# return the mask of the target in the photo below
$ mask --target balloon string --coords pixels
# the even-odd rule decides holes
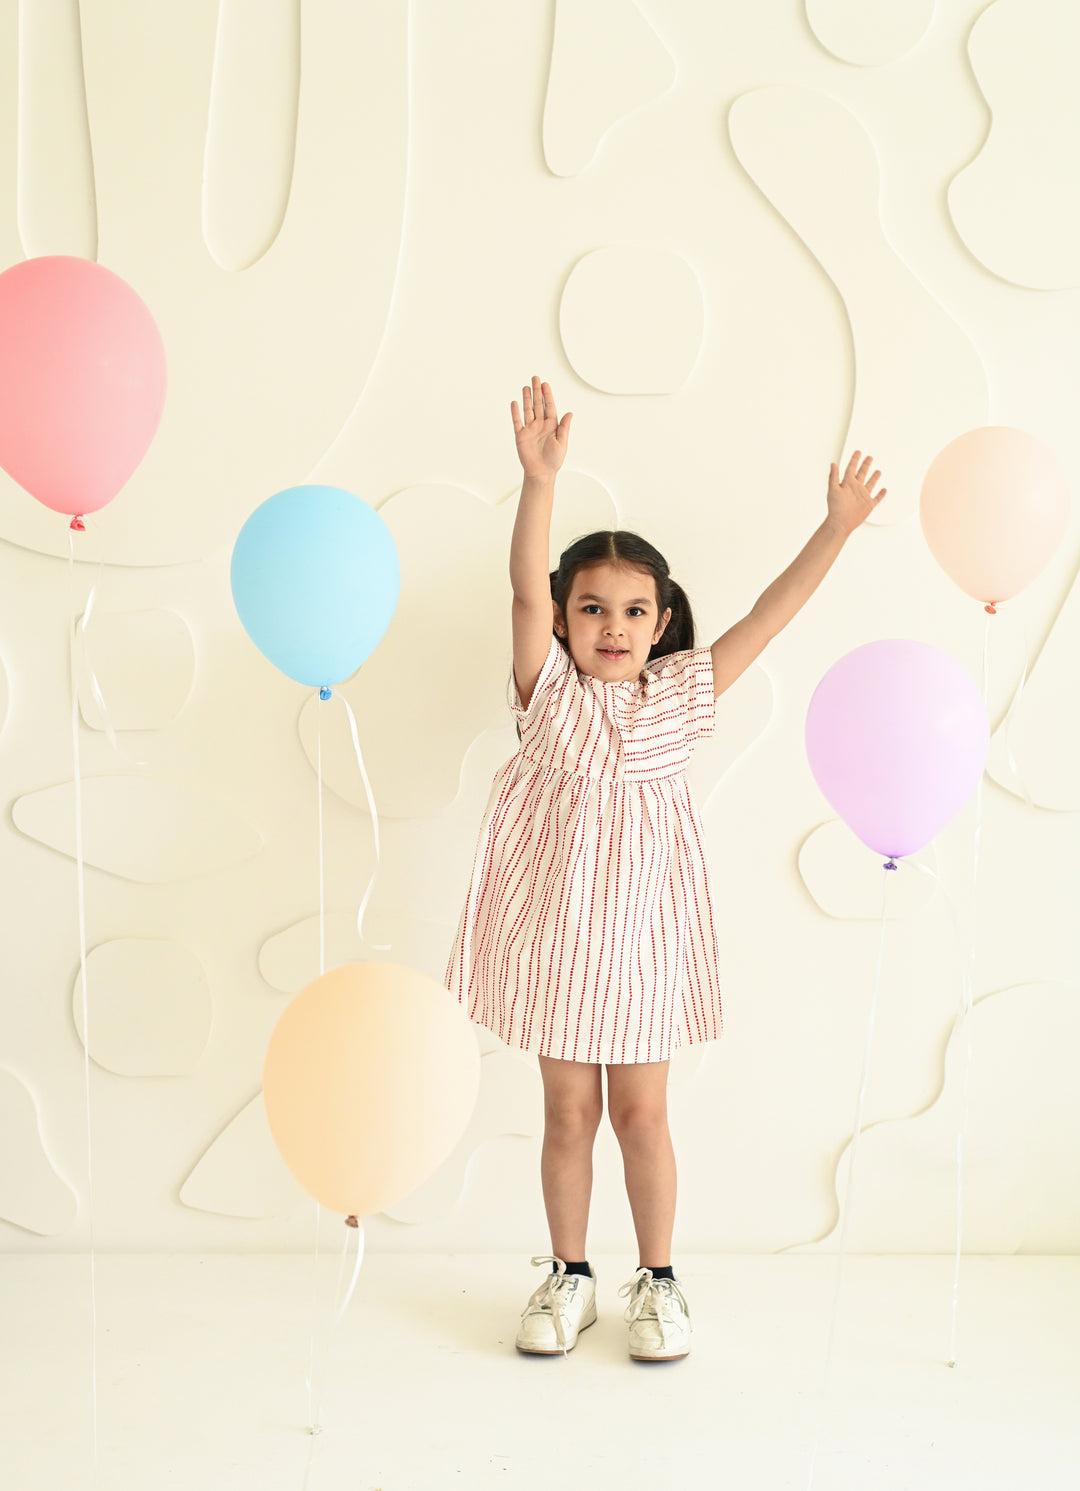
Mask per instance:
[[[947,1360],[948,1367],[956,1366],[956,1350],[960,1273],[963,1233],[964,1173],[964,1154],[969,1115],[970,1076],[973,1063],[973,993],[977,946],[977,893],[981,855],[984,786],[985,772],[980,776],[977,788],[973,845],[969,935],[962,968],[960,1000],[946,1049],[950,1046],[960,1027],[964,1027],[965,1042],[961,1081],[961,1106],[955,1149],[956,1175],[956,1235],[950,1311],[950,1336]],[[912,861],[912,868],[934,880],[945,897],[956,936],[960,938],[961,919],[958,909],[935,871]],[[982,686],[984,703],[989,706],[990,667],[989,616],[984,633]]]
[[[96,1250],[91,1109],[90,1038],[87,985],[87,945],[85,895],[85,874],[79,708],[76,663],[77,608],[75,592],[74,537],[69,527],[69,563],[68,567],[70,624],[69,637],[71,672],[71,716],[75,801],[75,836],[82,1031],[84,1053],[83,1064],[89,1218],[89,1267],[91,1334],[91,1377],[93,1464],[96,1472],[99,1459],[97,1356]]]
[[[854,1207],[856,1171],[865,1095],[867,1090],[876,1013],[882,977],[890,877],[889,871],[894,867],[892,860],[886,865],[882,893],[880,928],[875,980],[867,1023],[861,1076],[856,1105],[853,1135],[849,1152],[848,1175],[822,1376],[819,1403],[818,1422],[809,1468],[807,1491],[812,1491],[816,1459],[821,1437],[821,1423],[828,1397],[834,1350],[834,1343],[850,1220]]]
[[[322,744],[322,712],[319,706],[321,695],[316,694],[317,745],[317,812],[318,834],[319,910],[319,973],[321,977],[326,972],[325,951],[325,878],[324,845],[323,783]]]
[[[331,1310],[331,1316],[320,1355],[319,1370],[315,1380],[314,1409],[310,1431],[314,1437],[322,1433],[321,1416],[327,1366],[333,1337],[344,1315],[356,1287],[364,1255],[364,1227],[357,1218],[349,1218],[345,1230],[345,1236],[341,1251]],[[350,1246],[350,1239],[354,1232],[357,1240],[351,1276],[343,1294],[342,1288]]]
[[[1020,681],[1010,701],[1002,727],[1006,758],[1008,767],[1013,780],[1017,782],[1026,805],[1030,809],[1034,809],[1035,805],[1025,778],[1021,772],[1012,749],[1011,737],[1015,716],[1018,711],[1022,701],[1029,669],[1029,645],[1026,625],[1022,625],[1023,645],[1023,667]]]
[[[372,819],[376,864],[359,908],[357,918],[357,934],[364,939],[363,920],[367,905],[373,891],[381,856],[378,817],[374,798],[362,756],[356,719],[350,704],[343,694],[339,692],[337,696],[341,701],[347,714],[354,750],[364,786],[370,814]],[[385,951],[391,950],[391,944],[383,945],[371,943],[372,950]]]
[[[148,763],[130,756],[121,745],[92,661],[88,631],[104,575],[104,550],[98,548],[97,573],[91,585],[87,600],[79,619],[76,634],[78,646],[73,648],[72,659],[73,674],[83,674],[99,712],[102,728],[115,755],[128,764],[137,767],[146,767]],[[69,528],[69,547],[73,555],[74,541]]]
[[[977,958],[977,893],[980,862],[985,772],[980,773],[976,796],[976,809],[973,842],[969,949],[962,981],[959,1020],[965,1026],[965,1040],[961,1087],[961,1110],[956,1140],[956,1233],[950,1316],[950,1335],[947,1363],[950,1368],[956,1366],[956,1351],[960,1271],[963,1239],[964,1154],[969,1115],[969,1092],[973,1053],[973,989]],[[988,715],[990,707],[990,618],[988,614],[984,628],[982,682],[983,699]]]
[[[320,1431],[313,1428],[309,1431],[312,1437],[310,1438],[302,1485],[302,1491],[308,1491],[316,1454],[322,1441],[318,1436]]]
[[[316,693],[317,749],[317,812],[318,834],[319,930],[319,977],[325,973],[325,885],[322,738],[321,690]],[[308,1395],[308,1415],[311,1432],[316,1432],[314,1417],[314,1383],[318,1280],[321,1222],[321,1205],[315,1201],[315,1235],[312,1259],[312,1278],[309,1362],[306,1380]]]
[[[331,1329],[336,1329],[347,1309],[356,1287],[364,1255],[365,1234],[363,1226],[358,1218],[351,1218],[346,1220],[348,1229],[357,1233],[357,1247],[352,1274],[344,1296],[334,1316]]]
[[[319,932],[319,976],[325,975],[325,872],[322,738],[322,712],[320,707],[323,690],[318,690],[315,695],[317,731],[317,814],[318,836]],[[315,1354],[317,1319],[318,1273],[322,1207],[316,1200],[314,1212],[315,1229],[312,1265],[309,1359],[306,1381],[308,1396],[308,1418],[311,1432],[316,1434],[314,1395]]]

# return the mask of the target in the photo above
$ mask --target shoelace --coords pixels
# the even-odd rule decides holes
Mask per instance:
[[[533,1256],[531,1262],[534,1266],[555,1263],[558,1269],[558,1273],[549,1273],[530,1301],[530,1307],[551,1313],[558,1343],[565,1357],[567,1353],[565,1330],[561,1311],[563,1286],[566,1285],[566,1292],[571,1293],[577,1288],[576,1276],[567,1274],[564,1261],[552,1255]]]
[[[618,1290],[619,1296],[634,1295],[624,1314],[624,1320],[631,1324],[644,1313],[655,1314],[660,1329],[662,1345],[667,1346],[666,1326],[672,1327],[681,1323],[676,1320],[674,1312],[676,1298],[689,1322],[689,1307],[681,1290],[674,1280],[654,1278],[648,1269],[639,1268],[631,1279]]]

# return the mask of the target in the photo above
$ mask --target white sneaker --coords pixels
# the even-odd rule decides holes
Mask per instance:
[[[576,1344],[579,1332],[596,1321],[595,1274],[590,1277],[567,1273],[565,1262],[551,1255],[532,1257],[533,1266],[557,1264],[557,1272],[549,1272],[540,1286],[534,1291],[521,1317],[521,1323],[515,1343],[519,1351],[537,1354],[567,1354]]]
[[[684,1357],[689,1353],[691,1330],[688,1305],[676,1280],[654,1278],[650,1269],[639,1268],[632,1279],[618,1290],[619,1295],[630,1295],[630,1302],[623,1317],[629,1324],[629,1350],[633,1360],[670,1360]]]

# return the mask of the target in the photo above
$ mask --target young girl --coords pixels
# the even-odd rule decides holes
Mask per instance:
[[[761,595],[749,614],[708,647],[695,648],[691,606],[658,550],[634,533],[602,531],[580,538],[563,553],[554,574],[547,569],[554,482],[567,451],[571,413],[559,420],[550,386],[535,377],[511,410],[524,479],[511,546],[513,665],[507,700],[519,727],[520,749],[496,774],[480,834],[468,895],[444,981],[475,1020],[515,1047],[538,1055],[546,1098],[541,1178],[553,1252],[531,1260],[553,1266],[524,1309],[515,1345],[524,1353],[567,1353],[596,1317],[595,1276],[585,1256],[594,1140],[602,1114],[601,1066],[606,1066],[608,1115],[619,1142],[639,1250],[639,1267],[618,1294],[628,1296],[629,1349],[636,1361],[686,1357],[691,1329],[687,1301],[670,1264],[677,1174],[665,1109],[670,1052],[680,1046],[720,1039],[722,1027],[718,957],[702,826],[684,775],[696,741],[714,731],[716,698],[738,678],[811,596],[852,532],[886,495],[871,495],[880,475],[855,451],[841,481],[835,462],[830,468],[827,517],[788,569]]]

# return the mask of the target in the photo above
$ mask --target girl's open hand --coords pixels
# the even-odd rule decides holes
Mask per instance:
[[[831,463],[828,496],[829,516],[847,535],[854,531],[878,505],[886,494],[886,487],[874,496],[873,490],[882,473],[877,469],[867,478],[867,474],[872,464],[872,457],[868,456],[859,464],[861,452],[856,450],[849,461],[842,480],[836,463]]]
[[[511,404],[517,451],[526,475],[552,478],[562,465],[567,450],[569,428],[573,415],[568,413],[559,421],[550,385],[534,375],[531,388],[523,387],[521,412],[516,401]]]

